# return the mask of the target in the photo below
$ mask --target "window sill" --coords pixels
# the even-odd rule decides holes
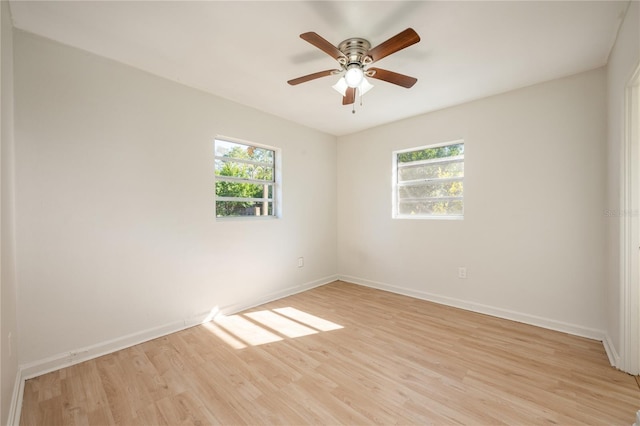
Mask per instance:
[[[263,221],[276,220],[280,218],[277,216],[227,216],[223,217],[215,217],[216,221],[222,221],[220,222],[229,221]]]
[[[464,216],[431,216],[411,215],[399,215],[391,217],[394,219],[399,219],[420,220],[464,220]]]

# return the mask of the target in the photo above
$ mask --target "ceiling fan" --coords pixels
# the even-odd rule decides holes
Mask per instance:
[[[420,37],[412,28],[408,28],[375,47],[371,48],[370,42],[362,38],[350,38],[343,41],[336,47],[315,32],[302,33],[299,37],[315,46],[336,60],[341,68],[322,71],[289,80],[288,84],[295,85],[323,77],[341,74],[341,79],[332,87],[343,95],[342,105],[354,104],[356,95],[356,89],[361,96],[373,87],[365,77],[381,80],[407,88],[411,88],[417,81],[416,78],[379,68],[365,68],[369,65],[385,57],[412,45],[420,41]]]

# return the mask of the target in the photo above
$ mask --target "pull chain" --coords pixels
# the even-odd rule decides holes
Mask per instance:
[[[355,98],[354,101],[352,105],[352,114],[355,114]],[[354,97],[358,95],[359,91],[358,92],[357,88],[354,88]],[[361,100],[361,95],[360,98]]]

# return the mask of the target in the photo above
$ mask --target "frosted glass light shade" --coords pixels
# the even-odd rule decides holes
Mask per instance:
[[[346,90],[350,87],[346,81],[345,77],[341,77],[337,82],[337,83],[331,87],[343,96],[346,96]],[[364,95],[367,92],[374,87],[367,79],[363,77],[360,85],[356,87],[358,89],[360,96]]]
[[[364,78],[364,72],[360,67],[356,66],[355,67],[349,68],[346,72],[344,77],[346,82],[348,86],[354,88],[360,85]]]
[[[363,78],[361,83],[359,87],[358,88],[361,96],[368,92],[368,91],[374,87],[366,78]]]
[[[345,96],[347,88],[349,87],[344,77],[341,77],[336,84],[331,87],[338,92],[343,96]]]

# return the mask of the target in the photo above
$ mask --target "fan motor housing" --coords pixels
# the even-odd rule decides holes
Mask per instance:
[[[347,66],[351,64],[357,64],[361,66],[365,63],[366,53],[370,50],[371,46],[370,42],[361,38],[350,38],[343,41],[338,45],[338,49],[346,56],[346,62],[342,66]]]

